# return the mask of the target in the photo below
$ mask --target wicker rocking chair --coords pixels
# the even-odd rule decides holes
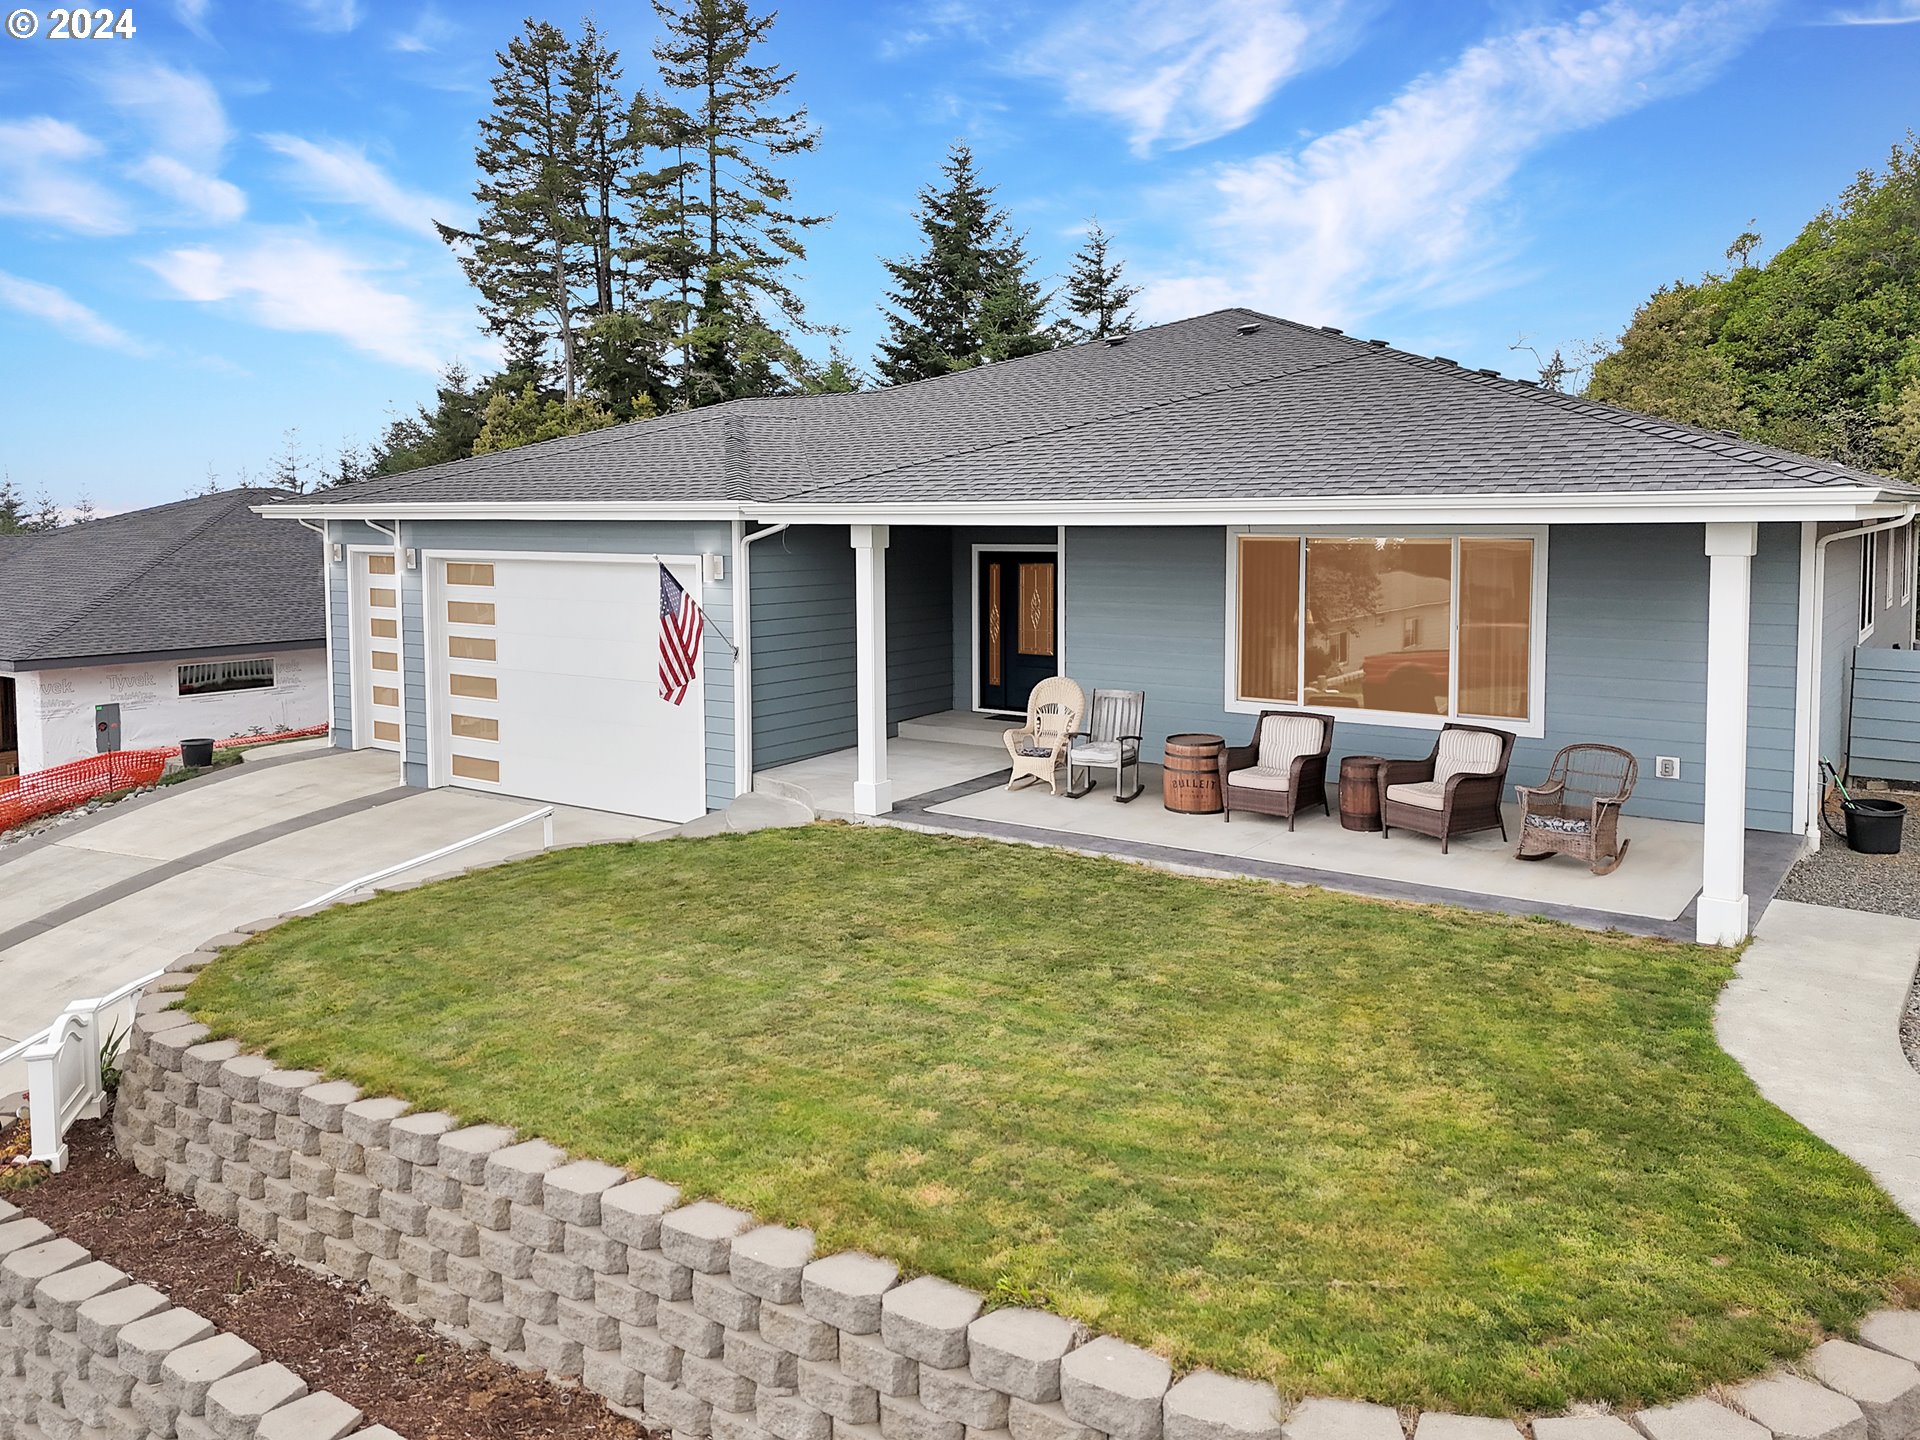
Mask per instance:
[[[1618,837],[1618,817],[1637,780],[1637,760],[1628,751],[1605,744],[1577,744],[1562,748],[1553,760],[1545,783],[1534,787],[1515,787],[1522,805],[1521,836],[1516,852],[1517,859],[1535,861],[1563,853],[1585,861],[1596,876],[1610,873],[1619,867],[1630,843]]]
[[[1085,707],[1085,695],[1080,685],[1065,676],[1053,676],[1037,682],[1030,694],[1026,726],[1004,732],[1004,741],[1012,762],[1007,789],[1011,790],[1039,780],[1047,781],[1053,794],[1059,795],[1058,771],[1066,761],[1073,735],[1080,730]]]

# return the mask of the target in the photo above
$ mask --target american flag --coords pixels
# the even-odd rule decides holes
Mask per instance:
[[[695,676],[702,635],[702,615],[698,606],[671,574],[664,564],[660,568],[660,652],[659,673],[661,698],[676,706],[682,703]]]

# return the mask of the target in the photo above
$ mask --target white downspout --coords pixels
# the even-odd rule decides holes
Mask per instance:
[[[735,560],[736,713],[736,795],[751,792],[753,777],[750,552],[752,543],[786,531],[791,522],[784,522],[747,534],[744,519],[733,521]]]
[[[1814,548],[1812,652],[1810,667],[1810,683],[1814,690],[1814,702],[1804,714],[1803,753],[1810,757],[1809,773],[1799,776],[1799,783],[1810,798],[1805,834],[1817,849],[1820,842],[1821,786],[1818,760],[1819,690],[1822,682],[1824,661],[1824,578],[1828,547],[1834,542],[1900,528],[1912,524],[1920,509],[1920,505],[1908,504],[1900,516],[1836,532],[1816,539]]]

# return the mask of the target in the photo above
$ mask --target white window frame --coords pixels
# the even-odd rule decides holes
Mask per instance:
[[[271,691],[278,688],[280,674],[275,655],[227,657],[218,660],[179,662],[176,666],[176,698],[191,701],[200,701],[218,699],[233,695]],[[265,685],[253,685],[196,692],[189,692],[184,689],[184,671],[195,666],[219,666],[264,663],[270,667],[271,680]]]
[[[1413,730],[1437,730],[1452,722],[1482,724],[1533,739],[1545,735],[1549,526],[1451,529],[1427,526],[1398,527],[1388,530],[1302,526],[1245,526],[1229,530],[1226,535],[1225,636],[1223,699],[1228,713],[1255,715],[1269,709],[1314,710],[1301,700],[1247,698],[1238,694],[1239,612],[1238,562],[1241,538],[1266,536],[1311,539],[1449,539],[1452,543],[1452,584],[1446,642],[1450,658],[1447,713],[1432,716],[1361,708],[1334,711],[1339,721]],[[1528,718],[1478,716],[1458,708],[1458,643],[1460,619],[1460,540],[1465,539],[1525,539],[1533,543],[1528,706]],[[1303,549],[1300,569],[1301,613],[1305,612],[1306,568]]]
[[[1865,643],[1875,632],[1875,589],[1878,576],[1879,532],[1870,531],[1861,537],[1860,606],[1859,642]]]
[[[1902,538],[1899,584],[1899,603],[1904,604],[1912,600],[1916,557],[1916,552],[1920,547],[1920,532],[1912,523],[1897,532]]]

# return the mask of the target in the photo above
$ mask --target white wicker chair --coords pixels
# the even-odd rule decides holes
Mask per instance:
[[[1065,676],[1054,676],[1038,682],[1030,693],[1026,725],[1004,732],[1004,741],[1012,762],[1008,790],[1040,780],[1047,781],[1053,794],[1059,794],[1058,770],[1066,760],[1073,736],[1080,728],[1086,702],[1083,689]]]

